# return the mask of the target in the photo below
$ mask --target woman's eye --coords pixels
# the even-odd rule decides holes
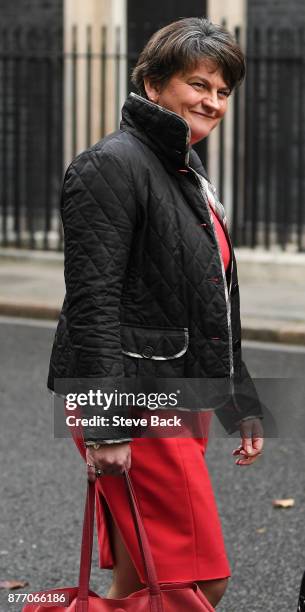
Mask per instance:
[[[199,82],[194,82],[190,85],[196,88],[203,89],[207,89],[207,85],[205,83]],[[218,92],[218,96],[219,96],[222,98],[226,98],[230,96],[230,90],[219,90]]]

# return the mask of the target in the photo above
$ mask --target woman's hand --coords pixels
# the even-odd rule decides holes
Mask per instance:
[[[256,418],[241,421],[240,425],[241,443],[239,447],[232,452],[233,456],[239,455],[243,458],[238,458],[235,463],[238,465],[250,465],[256,461],[258,457],[262,454],[264,441],[263,434],[262,419]]]
[[[96,470],[101,470],[102,474],[100,475],[119,475],[123,473],[125,469],[129,470],[131,466],[131,450],[129,442],[123,442],[125,443],[102,444],[100,448],[96,450],[91,447],[86,448],[86,458],[88,474],[88,480],[91,482],[95,482],[96,478]]]

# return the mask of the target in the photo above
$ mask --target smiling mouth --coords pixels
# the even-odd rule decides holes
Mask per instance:
[[[194,113],[206,118],[213,119],[217,118],[216,117],[210,116],[203,113],[202,113],[195,111],[191,111]]]

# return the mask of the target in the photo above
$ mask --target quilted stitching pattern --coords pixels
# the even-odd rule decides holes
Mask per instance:
[[[157,362],[145,359],[149,374],[164,377],[225,377],[230,375],[229,345],[226,298],[217,246],[207,207],[193,172],[179,172],[189,158],[191,167],[206,177],[198,157],[187,145],[187,125],[183,120],[132,94],[124,105],[121,129],[82,153],[69,166],[64,179],[61,210],[65,237],[65,271],[66,295],[52,351],[48,384],[53,390],[55,377],[111,377],[134,376],[139,371],[131,358],[123,358],[121,327],[139,329],[150,329],[150,343],[158,354],[177,349],[182,336],[172,334],[174,329],[188,329],[189,343],[184,357]],[[235,367],[238,375],[249,376],[241,361],[239,299],[237,290],[231,300],[231,316]],[[134,334],[129,333],[130,349],[125,328],[124,349],[131,352],[135,341]],[[225,223],[225,212],[220,202],[216,209],[221,221]],[[235,259],[231,286],[238,286]],[[155,332],[161,329],[165,332],[161,335]],[[257,410],[258,401],[253,390]],[[226,423],[228,430],[233,425]]]

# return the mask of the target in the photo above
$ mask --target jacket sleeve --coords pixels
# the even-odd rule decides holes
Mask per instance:
[[[73,377],[80,379],[99,378],[116,379],[124,377],[124,370],[120,336],[120,300],[136,222],[136,202],[132,186],[121,161],[116,158],[114,154],[92,150],[83,153],[69,166],[65,178],[62,197],[62,217],[65,240],[65,275],[67,306],[67,324],[72,350],[73,368]],[[127,430],[122,428],[113,430],[110,426],[107,430],[96,427],[88,427],[84,432],[84,439],[112,441],[131,439]]]
[[[231,434],[239,430],[240,422],[253,418],[264,418],[264,413],[263,408],[253,381],[249,373],[245,363],[241,360],[241,365],[239,373],[234,379],[233,391],[225,405],[215,411],[219,420],[228,433]]]

